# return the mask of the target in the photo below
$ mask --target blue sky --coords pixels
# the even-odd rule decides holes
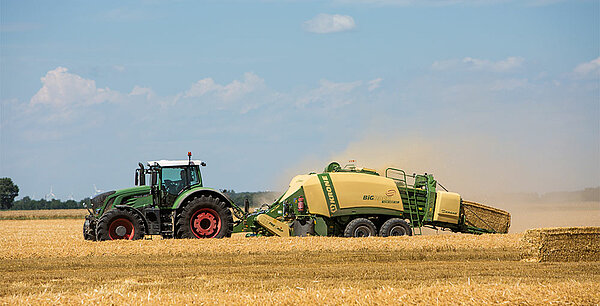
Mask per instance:
[[[237,190],[281,190],[295,173],[322,169],[329,160],[356,159],[363,166],[395,165],[412,171],[432,173],[455,191],[479,196],[492,192],[573,190],[600,185],[600,6],[598,1],[435,1],[386,0],[306,1],[1,1],[0,74],[1,123],[0,176],[9,176],[21,187],[21,196],[43,197],[51,188],[59,198],[81,198],[94,194],[93,184],[105,190],[131,186],[136,162],[157,159],[182,159],[189,150],[208,163],[203,173],[206,185]]]

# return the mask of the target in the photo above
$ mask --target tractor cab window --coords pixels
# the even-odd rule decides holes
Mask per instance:
[[[190,185],[200,184],[201,183],[199,177],[198,179],[198,174],[197,167],[191,167],[193,168],[189,168],[190,172]]]
[[[199,182],[198,177],[196,171],[194,171],[193,167],[167,167],[162,169],[162,189],[168,193],[174,195],[178,195],[182,190],[188,186],[200,183]]]

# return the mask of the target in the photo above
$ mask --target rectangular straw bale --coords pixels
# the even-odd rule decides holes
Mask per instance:
[[[530,261],[545,262],[549,261],[558,262],[593,261],[600,261],[600,227],[569,227],[567,228],[549,228],[533,229],[526,231],[522,239],[521,252],[521,257],[525,260]]]
[[[470,226],[494,231],[498,233],[507,233],[510,226],[511,217],[509,212],[475,202],[462,200],[462,204],[465,217],[465,223]]]

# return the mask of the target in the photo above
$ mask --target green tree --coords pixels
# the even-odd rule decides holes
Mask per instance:
[[[14,200],[18,195],[19,189],[17,185],[13,183],[10,178],[0,178],[0,209],[9,209],[12,207]]]

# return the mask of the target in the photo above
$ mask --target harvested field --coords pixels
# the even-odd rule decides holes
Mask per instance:
[[[522,234],[476,236],[459,234],[431,236],[351,239],[319,237],[301,238],[242,238],[199,240],[160,240],[93,242],[84,241],[81,236],[82,220],[0,220],[0,304],[54,304],[58,303],[97,304],[163,304],[167,303],[244,304],[254,303],[281,304],[388,304],[392,303],[443,304],[521,303],[536,304],[561,303],[600,304],[600,262],[564,262],[542,263],[521,261],[520,244]]]
[[[81,219],[85,217],[89,212],[85,209],[56,209],[52,210],[10,210],[0,211],[0,220],[24,220],[47,219]]]

